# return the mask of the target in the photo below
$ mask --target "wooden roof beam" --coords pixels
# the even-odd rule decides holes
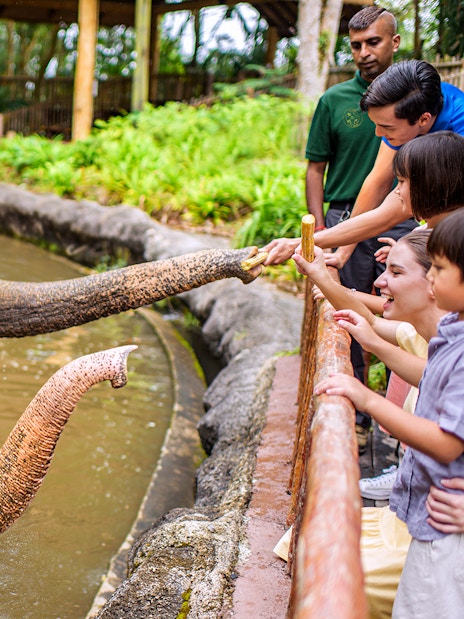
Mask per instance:
[[[155,14],[162,14],[170,12],[180,11],[184,10],[191,11],[212,6],[225,6],[232,7],[244,0],[225,0],[221,1],[217,0],[188,0],[186,1],[159,5],[154,3],[153,10]],[[269,0],[254,0],[249,4],[252,6],[263,4],[270,4]],[[280,0],[281,4],[287,3],[296,5],[298,4],[297,0]]]

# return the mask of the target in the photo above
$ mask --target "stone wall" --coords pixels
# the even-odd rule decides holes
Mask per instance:
[[[159,520],[135,542],[129,554],[128,577],[95,616],[99,619],[172,619],[186,617],[190,619],[217,619],[230,606],[237,562],[244,560],[248,552],[245,531],[244,514],[252,492],[252,477],[273,375],[274,359],[279,353],[294,351],[299,345],[304,301],[279,291],[260,278],[245,286],[239,280],[221,280],[183,294],[181,298],[201,321],[203,334],[213,354],[221,358],[225,366],[206,391],[204,398],[205,413],[197,428],[208,456],[197,471],[195,506],[190,509],[174,509]],[[38,195],[13,186],[0,184],[0,232],[29,240],[44,240],[70,258],[88,265],[93,264],[103,255],[123,255],[133,261],[158,260],[215,246],[221,241],[205,236],[188,234],[159,225],[137,208],[126,206],[107,208],[93,203],[64,200],[52,195]]]

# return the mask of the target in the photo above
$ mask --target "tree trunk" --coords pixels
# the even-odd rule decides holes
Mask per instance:
[[[420,11],[420,5],[419,0],[414,0],[414,59],[420,59],[422,54],[421,28]]]
[[[325,91],[330,64],[333,60],[333,53],[338,32],[343,0],[329,0],[324,4],[319,0],[300,0],[299,6],[298,29],[300,44],[298,55],[299,75],[298,89],[306,99],[314,99],[318,97]]]

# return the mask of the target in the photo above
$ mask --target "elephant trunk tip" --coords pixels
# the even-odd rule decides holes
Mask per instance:
[[[243,278],[244,283],[248,283],[252,281],[261,273],[261,269],[253,271],[253,269],[263,264],[268,256],[268,252],[259,251],[257,247],[250,247],[251,252],[248,258],[244,259],[240,264],[242,270],[246,273],[246,277]]]
[[[136,345],[125,345],[112,349],[111,352],[118,358],[119,366],[118,370],[110,380],[112,388],[120,388],[124,386],[127,382],[127,359],[129,354],[139,347]]]

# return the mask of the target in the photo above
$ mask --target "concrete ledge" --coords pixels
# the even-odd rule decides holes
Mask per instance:
[[[287,564],[273,553],[274,546],[287,529],[286,521],[290,504],[290,497],[287,491],[291,473],[293,449],[296,432],[297,408],[297,392],[300,363],[300,356],[286,356],[278,359],[266,416],[266,420],[257,454],[257,461],[253,481],[253,495],[246,513],[247,526],[246,533],[249,549],[249,558],[237,567],[237,578],[233,596],[233,607],[225,617],[240,619],[286,619],[291,583],[287,570]]]

